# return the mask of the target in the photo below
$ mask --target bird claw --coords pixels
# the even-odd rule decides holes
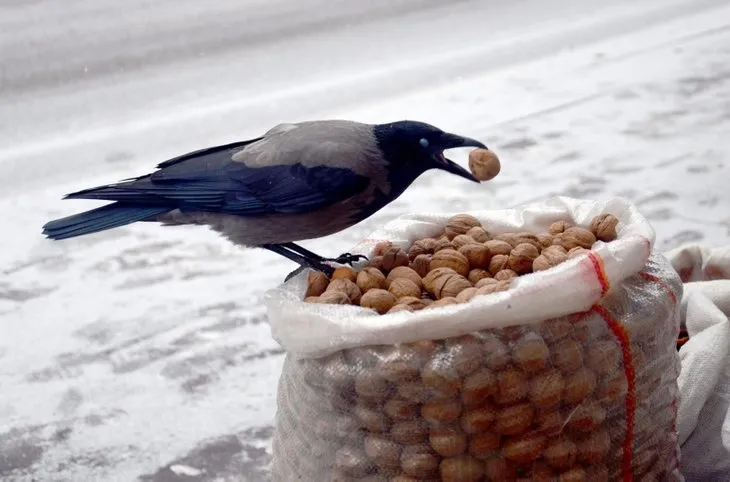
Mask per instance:
[[[339,264],[345,264],[352,265],[357,262],[361,260],[368,260],[367,256],[359,254],[344,253],[339,256],[335,258],[325,259],[325,261],[333,261]]]
[[[325,263],[334,262],[340,264],[346,264],[351,265],[361,260],[368,260],[367,256],[357,254],[345,253],[335,258],[323,258],[319,260],[311,260],[306,264],[301,266],[286,276],[285,283],[306,269],[311,269],[325,273],[329,277],[331,277],[335,270],[335,268]]]
[[[325,273],[327,277],[331,277],[335,270],[335,268],[324,263],[312,262],[311,264],[298,266],[298,268],[287,275],[284,282],[288,282],[292,278],[296,276],[303,271],[307,269],[311,269]]]

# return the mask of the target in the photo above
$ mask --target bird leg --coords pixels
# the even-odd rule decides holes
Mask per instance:
[[[324,263],[324,259],[312,253],[313,256],[309,256],[292,251],[286,245],[272,244],[264,244],[259,247],[261,247],[268,250],[285,257],[303,267],[307,267],[321,271],[330,276],[331,276],[335,268]]]
[[[356,255],[349,253],[345,253],[335,258],[324,258],[294,243],[284,243],[281,245],[294,252],[311,259],[316,259],[321,262],[332,261],[341,264],[347,264],[351,265],[356,262],[362,259],[367,260],[368,258],[363,255]]]
[[[340,264],[348,264],[352,266],[352,264],[357,262],[361,260],[368,260],[367,256],[362,255],[358,254],[344,253],[336,258],[325,258],[326,261],[334,261]]]

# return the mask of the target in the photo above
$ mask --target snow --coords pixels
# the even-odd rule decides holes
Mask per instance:
[[[227,20],[216,27],[216,16],[203,14],[194,2],[132,2],[126,8],[145,8],[144,23],[114,2],[78,2],[79,22],[61,28],[62,9],[52,3],[0,5],[0,57],[17,59],[18,38],[2,33],[30,22],[32,35],[55,47],[49,56],[68,55],[68,62],[51,62],[41,48],[13,71],[0,69],[0,207],[5,227],[0,252],[0,474],[8,481],[55,480],[158,481],[264,480],[282,351],[271,338],[260,301],[266,290],[277,285],[295,266],[264,251],[237,249],[204,229],[134,226],[66,242],[43,240],[39,228],[47,220],[98,204],[59,200],[66,192],[143,173],[164,158],[207,145],[258,135],[276,123],[311,118],[345,118],[371,122],[411,118],[482,140],[501,156],[501,176],[480,186],[434,172],[424,176],[398,200],[366,222],[330,238],[302,243],[317,252],[339,255],[384,222],[407,212],[428,210],[451,211],[509,206],[558,193],[597,200],[618,195],[634,200],[656,229],[660,251],[691,241],[725,246],[730,235],[730,162],[730,7],[723,1],[555,2],[454,2],[445,7],[426,0],[401,0],[394,14],[384,15],[385,1],[355,10],[344,3],[307,2],[322,26],[280,38],[271,33],[301,24],[302,2],[269,2],[270,10],[243,9],[240,2],[216,0]],[[92,40],[74,35],[73,27],[96,24],[102,50],[89,49],[80,60],[70,55]],[[163,46],[146,58],[114,67],[114,55],[131,55],[157,37]],[[238,36],[237,22],[257,26],[257,41],[220,47]],[[176,59],[165,58],[181,37],[193,45]],[[463,165],[466,151],[449,155]],[[75,80],[86,64],[88,75]]]

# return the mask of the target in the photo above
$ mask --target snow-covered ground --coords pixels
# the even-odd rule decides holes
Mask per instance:
[[[71,0],[67,2],[0,0],[0,425],[0,478],[10,481],[257,481],[266,479],[281,350],[271,338],[260,299],[295,266],[264,251],[237,249],[203,229],[140,225],[62,243],[42,239],[39,228],[46,220],[97,205],[91,202],[59,201],[66,192],[141,174],[163,159],[199,147],[257,135],[277,122],[321,118],[346,118],[371,122],[416,118],[484,141],[502,157],[503,171],[497,179],[480,187],[436,172],[423,176],[403,197],[369,220],[331,238],[302,243],[318,252],[336,254],[346,250],[380,224],[406,212],[427,210],[454,211],[512,205],[556,194],[598,199],[619,195],[632,199],[656,227],[660,251],[690,241],[725,246],[730,237],[730,7],[720,0],[488,1],[379,0],[374,2],[229,0],[157,2],[135,0],[127,2]],[[464,162],[465,151],[451,157]]]

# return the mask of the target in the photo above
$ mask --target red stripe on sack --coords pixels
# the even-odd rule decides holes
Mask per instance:
[[[656,283],[662,287],[669,295],[675,305],[677,303],[677,299],[675,294],[667,282],[661,279],[656,276],[643,271],[639,273],[642,277],[648,281]]]
[[[676,424],[678,413],[677,399],[675,396],[671,405],[673,411],[674,419],[672,423],[672,431],[676,438],[675,443],[678,442],[678,432]],[[677,471],[679,471],[680,465],[679,456],[678,451],[679,453],[679,447],[675,448],[674,459],[674,463],[672,468]]]
[[[589,251],[588,256],[592,264],[599,282],[601,286],[601,298],[603,298],[608,292],[610,288],[610,283],[605,273],[604,267],[602,259],[598,255],[591,251]]]
[[[626,414],[626,436],[623,444],[622,465],[622,480],[627,482],[633,481],[632,466],[632,455],[636,410],[636,377],[631,348],[629,335],[622,323],[614,318],[606,309],[598,305],[594,305],[591,310],[598,314],[604,320],[614,336],[621,345],[622,356],[625,376],[627,380],[628,390],[625,398]]]

